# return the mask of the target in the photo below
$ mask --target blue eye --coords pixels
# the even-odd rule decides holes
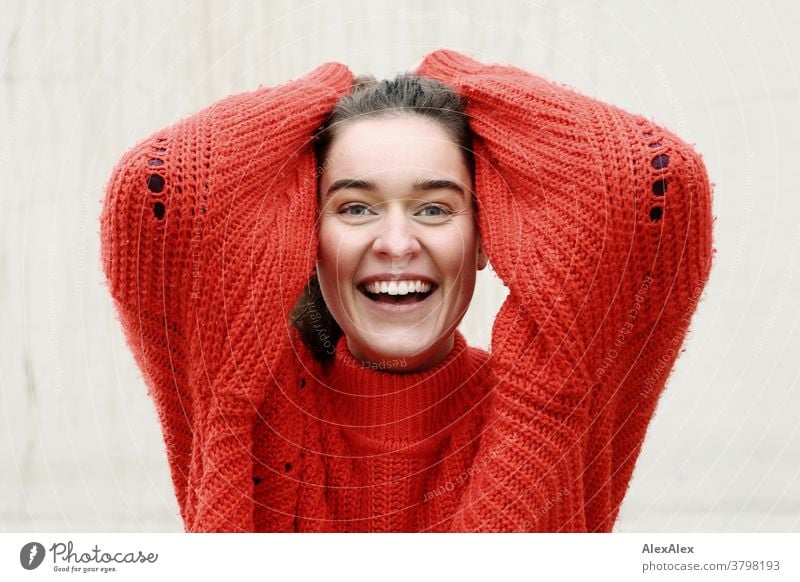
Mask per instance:
[[[420,212],[421,216],[431,217],[442,217],[449,216],[453,213],[445,207],[438,205],[433,204],[429,204],[424,207]]]
[[[343,207],[339,210],[339,213],[348,217],[360,217],[367,216],[367,212],[365,212],[370,210],[366,205],[362,204],[357,203],[353,204],[350,204]]]

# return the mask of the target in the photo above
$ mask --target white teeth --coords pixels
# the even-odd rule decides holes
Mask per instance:
[[[409,293],[417,292],[426,293],[432,288],[430,283],[417,280],[410,281],[375,281],[365,284],[365,289],[371,293],[387,293],[390,295],[405,295]]]

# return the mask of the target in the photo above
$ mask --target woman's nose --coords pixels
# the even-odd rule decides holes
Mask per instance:
[[[405,216],[388,217],[377,225],[377,233],[373,245],[374,252],[396,258],[403,258],[416,255],[422,249],[412,226]]]

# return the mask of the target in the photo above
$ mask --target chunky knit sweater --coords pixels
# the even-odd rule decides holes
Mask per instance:
[[[351,91],[352,75],[343,64],[326,63],[300,79],[224,99],[142,141],[124,155],[110,178],[101,218],[102,262],[124,333],[154,401],[162,427],[174,486],[186,531],[611,531],[650,422],[708,277],[713,253],[710,185],[702,161],[693,149],[662,127],[512,66],[486,65],[450,50],[428,54],[417,73],[452,85],[464,98],[475,140],[475,187],[484,249],[510,293],[493,323],[491,353],[468,347],[459,332],[452,353],[432,370],[408,375],[365,366],[339,340],[334,358],[324,365],[314,360],[288,315],[311,274],[316,251],[316,163],[310,138],[340,97]]]

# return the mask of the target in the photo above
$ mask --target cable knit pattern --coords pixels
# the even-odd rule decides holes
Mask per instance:
[[[702,161],[690,146],[662,127],[512,66],[482,64],[455,51],[441,50],[426,56],[418,73],[451,84],[463,97],[475,137],[476,189],[483,242],[493,266],[510,291],[493,325],[491,354],[467,346],[458,332],[453,352],[434,369],[415,375],[367,368],[351,356],[343,337],[330,364],[316,363],[288,321],[289,311],[311,274],[316,250],[316,166],[309,139],[339,98],[350,90],[353,75],[342,65],[328,62],[297,81],[227,98],[139,143],[122,158],[111,176],[101,219],[103,265],[125,335],[158,410],[178,502],[187,531],[611,531],[653,413],[681,347],[710,270],[713,254],[710,186]]]

